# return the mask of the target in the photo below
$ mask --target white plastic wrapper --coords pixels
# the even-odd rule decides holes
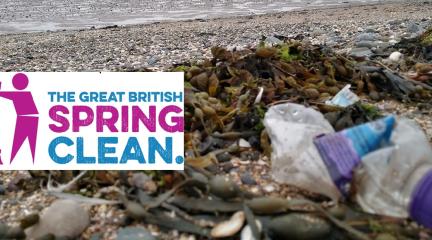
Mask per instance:
[[[358,96],[350,90],[351,85],[348,84],[333,97],[330,101],[326,101],[326,104],[331,105],[343,107],[346,107],[351,105],[359,101],[360,100]]]
[[[265,115],[264,124],[271,140],[272,148],[272,154],[271,158],[272,164],[272,175],[275,180],[282,183],[294,185],[307,190],[325,195],[334,200],[340,199],[341,195],[331,179],[326,167],[313,143],[313,138],[321,134],[330,133],[334,132],[333,128],[321,113],[311,108],[307,108],[302,105],[288,103],[271,107]]]

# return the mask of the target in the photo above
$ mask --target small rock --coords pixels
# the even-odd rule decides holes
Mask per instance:
[[[359,48],[363,48],[363,47],[367,48],[371,48],[376,46],[377,44],[375,42],[371,41],[360,41],[356,43],[355,46]]]
[[[363,47],[361,48],[356,48],[352,49],[349,55],[354,58],[359,59],[364,59],[369,58],[373,54],[371,50],[368,48]]]
[[[134,173],[130,181],[130,185],[138,188],[144,191],[149,193],[153,193],[157,191],[157,187],[156,183],[152,180],[152,178],[141,172],[139,173]]]
[[[245,220],[245,216],[244,212],[240,211],[234,214],[230,219],[217,224],[211,231],[210,235],[214,238],[223,238],[232,236],[239,232],[242,227],[244,224]]]
[[[269,184],[269,185],[264,186],[263,188],[265,192],[270,193],[274,192],[276,189],[274,185]]]
[[[159,57],[156,56],[152,56],[151,58],[147,60],[147,64],[151,66],[155,65],[160,60]]]
[[[231,154],[227,152],[222,152],[224,153],[221,153],[217,155],[216,156],[216,157],[219,163],[220,162],[227,162],[231,160],[232,156]]]
[[[407,31],[411,33],[417,33],[421,30],[419,26],[415,23],[411,22],[413,23],[409,23],[407,26]]]
[[[369,27],[365,29],[365,32],[368,33],[375,33],[376,31],[377,30],[373,27]]]
[[[403,54],[397,51],[392,53],[391,53],[389,57],[389,60],[394,63],[396,63],[400,62],[403,57]]]
[[[223,168],[224,172],[229,173],[234,167],[233,163],[229,162],[225,162],[227,163],[223,164]]]
[[[38,238],[51,233],[57,237],[64,237],[75,238],[79,236],[87,227],[90,223],[90,217],[88,211],[86,210],[80,205],[74,201],[68,200],[57,200],[50,206],[43,211],[37,224],[31,227],[26,230],[26,234],[28,239],[33,239]]]
[[[117,235],[117,240],[153,240],[157,239],[155,237],[151,235],[151,233],[144,228],[140,227],[128,227],[126,228],[122,228],[118,230]]]
[[[376,41],[378,37],[378,35],[374,33],[366,32],[364,33],[362,33],[357,36],[356,39],[357,42],[364,41]]]
[[[257,151],[243,151],[245,152],[241,152],[240,156],[241,160],[246,161],[250,161],[248,160],[254,161],[258,160],[260,156],[260,153]]]
[[[238,145],[240,148],[251,148],[251,144],[247,141],[245,139],[241,138],[240,140],[239,138]]]
[[[275,37],[271,36],[269,38],[268,36],[265,40],[265,44],[268,45],[272,46],[275,45],[281,44],[284,42],[279,39]]]
[[[240,178],[241,178],[242,183],[248,185],[256,185],[257,183],[253,178],[250,173],[246,173],[242,174]]]

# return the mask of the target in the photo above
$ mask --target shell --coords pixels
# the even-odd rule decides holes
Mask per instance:
[[[245,220],[245,215],[243,211],[239,211],[234,214],[229,220],[218,223],[211,231],[210,235],[214,238],[220,238],[229,237],[235,235],[243,227]]]

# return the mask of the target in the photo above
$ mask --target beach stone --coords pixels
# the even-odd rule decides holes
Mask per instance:
[[[245,173],[241,175],[241,180],[243,184],[250,185],[256,185],[257,183],[251,175],[250,173]]]
[[[363,41],[376,41],[378,37],[378,35],[374,33],[365,32],[360,34],[356,37],[356,41],[358,42]]]
[[[366,28],[364,32],[369,33],[375,33],[376,32],[376,28],[372,27],[367,27],[369,28]]]
[[[153,240],[157,239],[155,237],[151,235],[151,233],[144,228],[142,227],[128,227],[126,228],[122,228],[118,230],[117,235],[117,240]]]
[[[421,30],[419,26],[420,25],[415,24],[417,23],[412,22],[408,24],[407,27],[407,31],[411,33],[416,33],[420,31]]]
[[[224,153],[217,154],[216,157],[219,162],[227,162],[231,160],[232,156],[231,154],[227,152],[222,152]]]
[[[269,45],[273,46],[271,45],[276,45],[281,44],[284,42],[279,39],[275,37],[271,36],[269,38],[268,36],[265,40],[265,44]]]
[[[76,202],[71,200],[56,200],[52,205],[45,209],[42,213],[39,222],[35,225],[31,227],[26,230],[27,239],[33,239],[41,237],[49,234],[53,234],[57,237],[61,237],[76,238],[87,228],[90,223],[90,217],[88,211]]]
[[[375,42],[371,41],[360,41],[355,44],[355,46],[359,48],[365,47],[367,48],[371,48],[376,46],[377,44]]]
[[[223,167],[222,167],[224,171],[224,172],[229,173],[234,167],[233,163],[229,162],[225,162],[227,163],[223,164]]]
[[[385,49],[391,46],[392,44],[388,42],[378,42],[377,44],[376,42],[376,47],[380,49]]]
[[[151,66],[152,66],[159,62],[160,58],[156,56],[151,56],[153,57],[149,57],[151,58],[147,60],[147,64]]]
[[[133,186],[134,186],[146,192],[153,193],[157,191],[157,187],[156,183],[152,180],[152,178],[141,172],[137,173],[135,173],[133,174],[131,179],[130,180],[130,185]]]
[[[352,49],[349,55],[352,57],[357,58],[366,58],[370,57],[373,53],[372,52],[369,48],[363,47],[359,48],[356,48]]]

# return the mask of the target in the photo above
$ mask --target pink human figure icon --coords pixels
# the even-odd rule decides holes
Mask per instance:
[[[39,114],[36,106],[33,99],[31,92],[27,91],[23,91],[28,85],[29,81],[27,76],[23,73],[19,73],[13,76],[12,83],[14,87],[17,91],[10,91],[0,92],[0,97],[2,97],[11,100],[13,103],[17,114],[15,131],[14,136],[12,148],[10,164],[12,162],[26,139],[28,139],[33,160],[34,164],[35,155],[38,124],[39,117],[37,115]]]

